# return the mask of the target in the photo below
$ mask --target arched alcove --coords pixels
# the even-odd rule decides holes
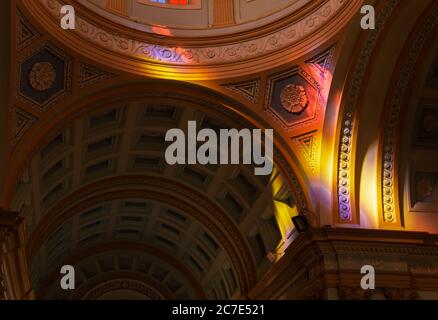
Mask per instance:
[[[65,110],[47,132],[41,132],[25,145],[17,145],[17,154],[22,147],[31,150],[32,158],[15,168],[23,170],[12,200],[13,209],[21,213],[26,224],[27,250],[33,286],[38,297],[63,297],[61,292],[51,290],[57,269],[64,264],[68,264],[71,256],[95,246],[116,241],[129,241],[134,245],[146,244],[160,248],[181,261],[206,297],[223,299],[245,295],[257,281],[283,254],[290,242],[294,229],[291,218],[306,206],[306,189],[301,187],[297,176],[282,154],[280,137],[275,139],[274,168],[271,174],[264,176],[254,176],[254,164],[226,165],[167,165],[164,155],[167,144],[164,137],[168,129],[178,128],[186,132],[188,120],[196,121],[199,128],[228,129],[254,128],[256,120],[247,115],[240,115],[233,110],[233,102],[216,94],[205,95],[205,89],[187,86],[182,94],[172,82],[155,82],[123,88],[123,94],[112,92],[104,94],[92,104],[72,106],[72,110]],[[84,286],[95,278],[103,276],[101,260],[84,257],[74,263],[82,265],[80,283]],[[191,298],[200,297],[190,285],[179,297]],[[129,269],[135,268],[140,258],[131,255]],[[179,269],[166,269],[170,277],[178,278]],[[157,270],[163,270],[152,254],[151,264],[158,263]],[[168,286],[168,278],[163,278],[161,286]],[[310,222],[315,223],[317,216],[308,216]],[[185,278],[180,276],[177,283],[183,283]],[[114,267],[114,274],[123,270]],[[123,245],[119,250],[123,260]]]

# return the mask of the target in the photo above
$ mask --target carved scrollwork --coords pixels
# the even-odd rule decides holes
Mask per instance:
[[[190,65],[212,64],[241,61],[246,59],[265,55],[271,52],[289,47],[312,34],[316,29],[321,28],[347,7],[351,5],[348,1],[328,0],[322,5],[309,15],[291,23],[275,32],[248,39],[237,44],[212,45],[185,47],[161,45],[133,39],[128,36],[118,34],[80,15],[76,16],[77,26],[77,32],[81,37],[107,49],[120,53],[166,63]],[[59,19],[61,4],[58,0],[39,0],[55,19]]]

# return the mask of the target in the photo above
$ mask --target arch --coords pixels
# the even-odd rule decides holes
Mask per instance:
[[[74,101],[64,104],[63,107],[48,113],[46,117],[40,119],[39,123],[30,129],[16,146],[12,156],[14,160],[11,164],[6,176],[4,185],[9,187],[4,190],[2,201],[7,208],[11,206],[14,191],[13,187],[27,165],[29,160],[60,131],[64,128],[66,123],[71,123],[75,120],[84,117],[92,112],[141,98],[154,97],[180,99],[193,103],[202,110],[219,114],[223,118],[229,119],[246,128],[270,128],[269,123],[264,119],[237,101],[225,97],[214,91],[198,86],[168,81],[156,81],[146,81],[116,88],[110,88],[102,94],[92,96],[80,101]],[[274,163],[283,175],[294,194],[296,204],[298,208],[312,208],[309,192],[311,191],[305,172],[283,138],[277,135],[274,139]],[[316,223],[317,217],[311,217],[312,223]]]
[[[410,86],[418,77],[422,66],[432,63],[424,59],[430,51],[436,50],[436,46],[428,46],[429,43],[436,43],[438,26],[438,5],[432,1],[424,10],[416,23],[407,40],[397,61],[397,65],[391,77],[391,86],[385,98],[385,110],[381,118],[381,130],[379,138],[378,162],[378,211],[383,213],[379,216],[379,223],[381,227],[396,228],[405,227],[404,217],[403,206],[404,199],[403,194],[403,185],[405,173],[400,170],[404,167],[400,157],[404,127],[410,102],[415,86]]]
[[[229,255],[238,275],[239,281],[243,292],[249,290],[256,282],[256,274],[254,264],[246,244],[238,230],[222,210],[194,190],[189,190],[186,186],[178,185],[173,181],[167,181],[160,177],[126,176],[105,179],[88,185],[62,200],[45,215],[31,235],[27,242],[27,254],[29,261],[32,261],[36,252],[45,239],[44,235],[50,234],[76,213],[87,209],[98,204],[109,200],[138,198],[162,201],[194,217],[217,237]],[[117,189],[122,186],[129,186],[129,189]],[[195,207],[194,202],[200,207]],[[226,235],[222,230],[227,230]]]
[[[193,85],[170,81],[140,81],[142,82],[107,90],[101,94],[86,97],[78,103],[66,102],[60,107],[49,110],[15,147],[13,157],[15,159],[9,171],[10,186],[14,186],[23,169],[28,166],[28,161],[39,155],[40,150],[58,134],[75,121],[84,119],[95,112],[100,111],[149,98],[180,102],[193,105],[195,110],[201,110],[209,115],[214,115],[238,128],[263,128],[268,126],[267,121],[243,105],[212,90]],[[149,182],[149,188],[138,187],[139,181],[145,182],[148,178],[157,181],[156,177],[129,177],[121,176],[117,183],[117,178],[97,181],[88,185],[57,203],[45,216],[33,231],[27,242],[28,257],[31,262],[44,237],[54,231],[55,225],[61,225],[68,217],[77,213],[80,208],[84,209],[93,204],[119,197],[122,193],[126,197],[155,198],[164,202],[173,199],[173,205],[181,207],[182,203],[176,200],[181,198],[154,190],[159,183]],[[236,273],[240,289],[243,296],[256,283],[257,279],[252,253],[255,249],[249,252],[247,241],[226,215],[222,214],[221,210],[201,196],[195,196],[200,201],[186,200],[183,206],[189,211],[198,212],[197,217],[216,236],[220,237]],[[293,201],[299,209],[308,207],[309,189],[302,189],[300,180],[304,179],[304,175],[296,175],[298,165],[295,164],[294,158],[283,139],[274,139],[274,163],[289,187]],[[106,186],[109,181],[126,188],[125,193],[114,190],[103,195],[96,191],[95,198],[91,197],[92,189],[102,183]],[[201,211],[196,206],[203,202],[207,208],[215,208],[211,212],[220,212],[222,221],[217,222],[217,217],[213,219],[208,218],[211,213],[205,210]],[[318,219],[312,212],[308,216],[312,225],[317,225]],[[10,189],[6,195],[6,202],[11,203],[14,191]],[[175,194],[187,194],[187,186],[179,187]],[[284,250],[290,243],[283,237],[284,243],[279,250]],[[63,220],[58,218],[60,212],[68,212]],[[168,181],[168,187],[173,184],[175,189],[178,183]],[[79,195],[83,201],[72,199]],[[289,217],[288,225],[293,225]]]
[[[378,187],[380,173],[376,163],[380,131],[386,120],[381,120],[381,114],[387,112],[388,105],[384,102],[387,88],[391,88],[391,76],[399,66],[396,62],[400,59],[404,45],[408,46],[408,31],[420,21],[423,14],[433,2],[425,2],[413,10],[408,3],[398,0],[383,2],[376,9],[376,29],[372,33],[364,31],[354,30],[346,36],[358,39],[356,43],[348,42],[349,48],[344,51],[343,58],[349,61],[350,68],[344,70],[340,69],[336,72],[345,73],[345,82],[331,89],[330,98],[340,109],[337,115],[334,148],[335,152],[333,168],[332,183],[337,188],[332,191],[333,207],[333,215],[330,220],[335,224],[347,226],[359,226],[375,228],[379,227],[379,213],[382,208],[377,206],[380,199]],[[400,228],[400,224],[391,223],[381,227]],[[367,106],[373,105],[373,112],[367,112]]]
[[[80,27],[74,32],[65,32],[59,28],[59,14],[62,4],[58,1],[42,1],[22,0],[23,10],[31,12],[36,24],[62,42],[72,50],[97,62],[102,62],[114,68],[138,75],[169,79],[192,80],[222,79],[242,76],[284,64],[284,61],[292,61],[304,55],[334,36],[345,26],[356,13],[362,1],[358,0],[345,1],[333,0],[309,1],[305,8],[295,12],[266,28],[258,28],[254,31],[238,32],[230,36],[212,37],[201,42],[195,37],[176,39],[172,37],[157,40],[155,35],[137,33],[112,23],[99,21],[93,14],[82,10],[77,9],[77,22]],[[235,43],[242,40],[242,44]]]
[[[360,217],[358,204],[357,173],[356,167],[358,162],[355,154],[358,136],[358,120],[360,107],[363,103],[364,91],[363,84],[367,83],[370,72],[367,66],[372,66],[377,58],[377,54],[384,38],[399,7],[401,1],[395,0],[380,4],[376,11],[376,29],[371,33],[366,30],[357,34],[358,40],[351,51],[345,52],[345,58],[353,68],[346,71],[345,82],[341,90],[341,96],[338,100],[339,110],[337,115],[335,137],[333,169],[333,185],[337,187],[332,192],[334,206],[332,221],[336,224],[360,224]]]
[[[108,253],[120,250],[126,250],[136,252],[149,253],[160,258],[174,267],[183,274],[188,281],[195,289],[197,294],[200,299],[206,299],[206,294],[198,281],[187,267],[178,260],[164,251],[148,244],[124,241],[115,241],[108,243],[95,245],[95,246],[81,250],[68,259],[64,261],[64,264],[76,265],[76,263],[94,254]],[[59,277],[59,273],[56,269],[48,277],[42,287],[41,296],[45,296],[50,287]],[[98,276],[98,279],[92,282],[84,288],[78,288],[78,291],[74,293],[73,297],[80,297],[99,283],[103,279]],[[103,274],[103,278],[109,280],[118,278],[121,275],[139,280],[139,278],[132,275],[132,273],[124,273],[118,272],[117,274],[107,275]],[[168,291],[164,290],[159,290],[162,295],[166,297],[170,296]],[[157,289],[156,286],[153,287]]]

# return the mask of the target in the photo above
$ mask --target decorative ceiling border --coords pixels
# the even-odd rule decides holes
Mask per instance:
[[[324,4],[318,7],[314,12],[300,20],[296,21],[272,34],[265,35],[235,44],[219,45],[206,47],[202,46],[193,46],[185,48],[173,46],[160,45],[137,40],[106,29],[78,15],[76,17],[77,33],[83,38],[107,49],[130,56],[137,56],[143,59],[166,63],[186,65],[228,63],[268,54],[275,50],[282,50],[295,44],[321,28],[331,19],[341,12],[352,1],[334,0],[326,0]],[[57,0],[39,0],[54,18],[61,19],[60,10],[63,4]]]
[[[382,9],[377,18],[375,30],[368,32],[368,36],[357,61],[350,84],[348,88],[345,106],[340,119],[340,129],[337,170],[337,199],[339,214],[338,218],[340,223],[353,223],[355,219],[353,216],[352,203],[354,200],[352,196],[352,187],[351,174],[354,170],[354,164],[352,158],[353,140],[358,109],[358,101],[367,68],[375,48],[388,20],[401,0],[388,0]]]
[[[268,66],[279,65],[302,56],[338,33],[351,19],[357,12],[361,4],[361,0],[322,0],[318,5],[314,3],[299,15],[289,15],[286,20],[278,21],[263,29],[258,29],[251,34],[235,34],[228,37],[193,39],[163,38],[157,39],[146,33],[136,33],[95,18],[93,14],[82,9],[76,11],[76,30],[60,30],[59,21],[61,17],[60,9],[63,4],[58,0],[21,0],[28,12],[32,12],[33,16],[40,26],[74,50],[93,59],[102,61],[113,67],[138,74],[147,74],[155,77],[168,78],[195,79],[215,79],[236,77],[260,71]],[[230,68],[231,63],[234,67]]]

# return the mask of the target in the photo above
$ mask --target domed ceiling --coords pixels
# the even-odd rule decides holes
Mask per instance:
[[[241,76],[258,72],[295,60],[325,43],[345,26],[357,12],[361,1],[357,0],[348,1],[334,0],[311,1],[307,0],[194,1],[193,5],[166,5],[166,1],[136,0],[125,1],[115,0],[73,0],[76,16],[76,28],[72,30],[62,30],[59,26],[61,6],[64,4],[57,0],[25,1],[27,7],[41,26],[77,52],[97,61],[131,73],[162,78],[186,80],[219,79]]]
[[[202,0],[181,1],[180,4],[171,4],[173,1],[159,0],[128,0],[124,1],[98,0],[78,0],[78,2],[99,15],[114,22],[136,30],[178,37],[203,37],[215,35],[222,35],[251,30],[255,27],[261,27],[292,14],[296,13],[311,2],[310,0],[252,0],[224,1],[220,8],[215,5],[214,1]]]

